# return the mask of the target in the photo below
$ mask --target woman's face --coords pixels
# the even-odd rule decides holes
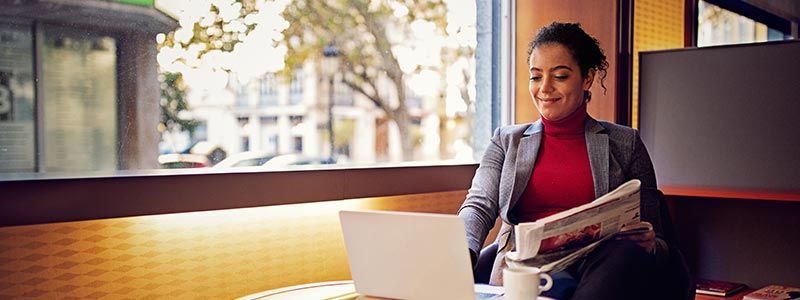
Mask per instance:
[[[530,70],[530,77],[529,90],[534,104],[544,118],[551,121],[558,121],[568,116],[584,103],[584,90],[590,89],[594,75],[594,70],[590,70],[589,74],[584,78],[581,73],[578,63],[565,46],[557,43],[540,45],[532,51],[529,62]]]

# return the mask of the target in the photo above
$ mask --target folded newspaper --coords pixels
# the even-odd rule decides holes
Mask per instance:
[[[530,265],[539,267],[543,272],[557,272],[566,268],[576,260],[584,256],[603,241],[616,235],[623,227],[640,221],[640,196],[639,192],[641,184],[640,180],[634,179],[621,185],[614,190],[598,198],[591,202],[532,222],[521,223],[515,226],[515,251],[507,253],[506,258],[509,266],[520,265]],[[637,230],[648,230],[653,228],[640,228]]]

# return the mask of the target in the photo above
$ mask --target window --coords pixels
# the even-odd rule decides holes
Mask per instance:
[[[116,40],[110,37],[75,29],[46,26],[44,30],[44,46],[42,50],[42,81],[47,83],[43,88],[44,134],[44,152],[48,154],[44,163],[47,171],[80,171],[113,170],[117,165],[117,125]]]
[[[469,136],[449,128],[475,128],[462,122],[472,119],[463,117],[474,113],[474,108],[463,105],[462,95],[474,96],[474,76],[457,76],[465,73],[474,74],[475,22],[476,7],[471,3],[445,1],[441,8],[390,1],[376,2],[362,13],[334,2],[324,5],[298,0],[285,5],[269,2],[251,7],[232,3],[230,8],[219,3],[200,14],[184,14],[179,9],[176,14],[184,26],[162,35],[159,54],[190,50],[197,42],[181,42],[182,35],[191,33],[210,34],[209,41],[198,43],[208,49],[190,53],[227,75],[259,81],[261,103],[266,95],[274,105],[251,107],[243,115],[275,118],[275,124],[261,126],[250,122],[244,134],[249,136],[251,150],[265,150],[258,147],[276,148],[276,155],[298,152],[310,157],[340,157],[340,162],[374,163],[443,160],[469,156],[458,151],[471,152]],[[233,55],[252,54],[233,58],[243,60],[216,67],[212,64],[220,52]],[[361,23],[365,18],[382,22],[385,32],[374,35]],[[224,122],[214,121],[198,114],[198,119],[208,121],[210,133],[225,127]],[[210,136],[210,140],[229,150],[237,147],[226,145],[225,136]],[[334,12],[343,16],[334,24],[319,21]],[[224,118],[225,100],[214,106],[220,113],[213,118]],[[180,66],[178,59],[160,65],[162,70]],[[434,145],[431,141],[450,141],[459,147]],[[444,123],[460,123],[455,126],[437,126]],[[189,83],[188,89],[198,89],[197,84]],[[269,142],[271,136],[277,136],[275,143]],[[189,103],[197,101],[190,94]],[[198,84],[208,90],[208,84]]]
[[[278,84],[277,79],[274,73],[267,73],[259,80],[260,92],[260,102],[262,106],[274,106],[278,104]]]
[[[709,46],[729,44],[748,43],[781,40],[791,38],[791,30],[789,21],[742,1],[729,1],[707,0],[698,2],[698,13],[697,46]]]
[[[25,1],[0,4],[0,29],[3,39],[26,37],[20,44],[0,43],[0,58],[5,73],[0,82],[10,93],[15,125],[0,120],[0,155],[10,148],[18,155],[0,157],[0,184],[5,188],[52,176],[73,181],[101,177],[82,187],[70,186],[88,195],[116,189],[116,182],[133,182],[137,196],[154,201],[152,206],[138,211],[147,214],[162,213],[158,203],[181,203],[178,212],[199,209],[189,196],[163,193],[163,180],[171,181],[170,188],[185,189],[179,184],[187,177],[162,175],[211,171],[213,175],[192,176],[191,189],[201,195],[214,195],[245,178],[246,185],[270,186],[271,191],[249,203],[263,205],[337,199],[343,196],[332,188],[309,188],[317,195],[307,196],[262,181],[263,177],[209,169],[229,157],[245,152],[273,155],[301,152],[313,158],[308,160],[312,165],[329,164],[330,140],[339,158],[334,173],[345,172],[349,178],[401,176],[411,185],[398,192],[395,185],[367,184],[373,196],[461,189],[480,152],[473,147],[487,145],[487,139],[472,139],[472,131],[491,135],[491,110],[482,109],[480,126],[465,122],[465,114],[475,113],[474,104],[494,102],[492,96],[477,97],[475,76],[452,77],[441,74],[475,73],[476,65],[491,66],[492,55],[462,57],[457,65],[444,64],[442,57],[428,57],[415,63],[414,57],[431,49],[421,48],[431,23],[415,22],[414,44],[403,41],[399,66],[405,77],[403,88],[420,84],[437,87],[440,94],[422,94],[424,111],[405,116],[409,123],[398,123],[400,90],[387,78],[388,70],[355,64],[369,60],[350,61],[346,50],[342,48],[334,88],[335,105],[330,107],[328,77],[320,68],[321,52],[312,52],[296,65],[271,59],[285,56],[280,49],[270,52],[233,45],[220,39],[200,47],[167,40],[171,33],[178,42],[205,35],[225,36],[213,29],[200,32],[182,30],[177,19],[181,6],[166,6],[181,1],[146,1],[89,0],[64,3],[57,16],[43,21],[39,12],[53,9],[44,3]],[[53,67],[43,58],[44,44],[48,32],[78,32],[79,39],[88,39],[81,51],[113,53],[105,59],[88,63],[113,62],[104,72],[93,75],[84,70],[75,73],[89,78],[105,87],[99,92],[90,92],[91,87],[79,86],[88,98],[80,100],[108,114],[94,119],[85,112],[72,116],[87,122],[104,122],[102,127],[84,131],[83,135],[110,137],[112,149],[96,144],[86,145],[106,162],[91,170],[70,167],[48,170],[45,166],[56,157],[47,150],[45,132],[52,115],[43,114],[48,83],[44,80]],[[431,45],[442,51],[449,46],[477,48],[474,8],[459,2],[456,11],[446,13],[448,27],[435,29],[449,37]],[[94,213],[52,213],[39,209],[21,214],[23,223],[119,216],[116,212],[98,208]],[[270,182],[311,182],[328,186],[341,178],[327,169],[301,173],[300,178],[292,172],[266,172]],[[260,85],[249,83],[270,72],[275,76],[278,101],[274,107],[259,105]],[[290,105],[291,73],[284,70],[302,70],[302,101]],[[473,105],[452,106],[461,95],[445,85],[463,86]],[[345,71],[377,73],[376,81],[351,85],[360,79]],[[231,208],[251,200],[220,203],[202,209]],[[360,195],[357,183],[347,182],[347,195]],[[458,157],[462,162],[430,166],[432,160],[448,160]],[[3,204],[28,197],[18,192],[2,200]],[[124,207],[142,206],[132,201],[114,206],[125,211]],[[415,161],[425,162],[396,167],[387,164]],[[293,47],[296,39],[272,40]],[[443,180],[424,179],[426,184],[418,185],[412,181],[433,176]],[[196,168],[192,170],[154,170],[169,167]],[[458,146],[437,147],[439,139]],[[237,98],[246,95],[247,105],[237,105]],[[209,178],[221,184],[195,184]],[[103,15],[131,22],[110,22]],[[424,70],[439,77],[418,76]],[[244,57],[244,62],[231,61],[229,57]],[[114,103],[113,110],[107,110],[105,101]],[[404,8],[394,6],[402,18]],[[62,193],[61,200],[76,198]],[[25,168],[10,167],[22,161]],[[152,43],[157,43],[160,50],[154,53]],[[244,199],[239,194],[224,199]],[[493,49],[492,44],[483,43],[484,49]],[[449,1],[444,1],[448,8],[456,7]],[[375,171],[363,167],[377,165]],[[344,169],[354,163],[358,168]],[[450,135],[450,127],[459,131]],[[393,20],[394,15],[380,20]],[[351,97],[340,102],[338,97]],[[48,196],[41,201],[54,201]]]
[[[240,82],[235,76],[231,76],[229,83],[230,88],[235,92],[236,101],[236,105],[240,107],[246,107],[250,105],[250,100],[248,96],[249,94],[247,85]]]
[[[207,7],[184,9],[185,2],[166,0],[136,2],[97,0],[89,0],[60,5],[59,17],[45,19],[34,11],[54,9],[39,2],[15,2],[0,5],[0,98],[0,172],[7,174],[56,174],[79,177],[84,171],[159,170],[159,157],[173,154],[216,155],[210,162],[245,151],[269,152],[275,155],[299,152],[314,159],[339,156],[338,163],[376,164],[479,158],[471,132],[491,132],[491,122],[472,123],[476,103],[498,101],[475,95],[476,3],[447,1],[430,6],[394,1],[376,2],[361,14],[333,2],[321,7],[307,1],[209,1]],[[386,32],[376,37],[361,24],[365,18],[381,22]],[[346,14],[334,24],[320,22],[325,14],[337,11]],[[325,59],[336,61],[334,69],[324,69]],[[296,10],[304,5],[313,10],[309,16]],[[327,56],[322,51],[329,45],[336,49]],[[109,19],[126,20],[123,26]]]
[[[302,136],[296,136],[293,141],[294,151],[296,153],[302,153],[303,147],[303,140]]]
[[[0,129],[0,148],[4,149],[0,164],[0,172],[35,172],[37,167],[45,172],[114,170],[119,163],[117,141],[118,108],[117,73],[117,43],[114,38],[95,31],[46,25],[38,26],[21,26],[8,23],[0,23],[0,37],[3,41],[0,60],[0,111],[2,115]],[[40,33],[44,40],[36,47],[39,55],[34,56],[33,37]],[[43,83],[38,100],[34,95],[35,82]],[[34,57],[38,58],[41,65],[41,73],[34,72]],[[38,108],[47,120],[34,118]],[[34,148],[49,155],[35,155]],[[37,135],[43,136],[41,141],[34,140]]]
[[[292,71],[289,88],[289,104],[294,105],[300,104],[303,100],[304,88],[304,73],[302,69],[296,69]]]
[[[249,137],[245,136],[241,138],[241,149],[244,151],[249,151],[250,149],[250,141]]]
[[[33,30],[30,26],[8,23],[0,23],[0,150],[0,172],[32,172],[36,170],[35,147],[34,137],[36,128],[34,124],[35,119],[33,54]]]
[[[334,96],[334,105],[339,106],[353,106],[355,97],[352,88],[351,88],[345,84],[340,80],[335,80],[334,85],[335,85]]]
[[[213,30],[201,32],[181,31],[173,13],[182,9],[183,1],[161,0],[85,0],[60,3],[58,14],[43,13],[53,9],[48,3],[37,1],[0,2],[0,63],[5,74],[0,82],[13,115],[13,123],[0,119],[0,183],[3,226],[219,209],[460,190],[468,183],[475,169],[474,159],[480,157],[494,126],[508,122],[500,120],[500,83],[507,73],[490,72],[510,50],[508,26],[510,11],[506,1],[476,1],[481,19],[471,13],[470,2],[444,1],[449,7],[455,4],[464,10],[448,14],[448,35],[457,35],[471,47],[477,47],[476,56],[463,57],[453,72],[464,70],[476,76],[469,79],[462,76],[458,82],[470,82],[464,91],[472,98],[464,110],[463,99],[448,91],[437,105],[437,113],[428,113],[417,123],[435,133],[415,142],[412,157],[405,157],[398,133],[402,127],[368,96],[354,96],[352,108],[334,107],[335,118],[327,118],[327,76],[320,72],[318,52],[304,66],[304,105],[288,106],[289,81],[283,71],[276,72],[280,108],[237,108],[235,84],[230,84],[231,74],[213,63],[235,64],[228,52],[212,51],[210,59],[201,63],[197,56],[181,57],[184,69],[164,68],[185,50],[198,55],[203,47],[181,49],[168,45],[155,52],[151,43],[165,43],[165,33],[171,32],[185,39],[220,33]],[[42,113],[46,101],[43,94],[48,85],[42,72],[43,38],[47,29],[82,32],[81,38],[113,39],[115,50],[116,121],[106,125],[116,131],[115,151],[116,165],[111,169],[94,172],[72,170],[46,171],[45,128],[49,116]],[[223,158],[246,154],[243,158],[268,159],[293,150],[291,115],[302,115],[302,152],[327,150],[327,128],[335,128],[337,137],[346,138],[347,143],[334,144],[335,152],[343,154],[337,166],[263,172],[264,166],[247,171],[210,169],[222,163]],[[247,67],[284,70],[262,59],[276,53],[238,47],[246,60],[237,79],[256,78],[263,72],[247,72]],[[375,82],[382,96],[397,97],[392,81]],[[247,133],[249,151],[245,151],[238,118],[247,116],[250,129]],[[218,41],[209,45],[230,51],[237,47]],[[462,159],[456,162],[430,163],[430,158],[445,160],[454,157]],[[323,158],[303,160],[314,165],[331,163]],[[383,179],[405,178],[401,187]],[[439,131],[440,127],[456,128],[457,134]],[[225,14],[239,9],[231,0]],[[336,119],[335,127],[325,127],[326,121]],[[450,85],[451,76],[436,81]],[[258,93],[258,85],[248,85],[248,90]],[[467,113],[474,113],[470,122],[464,122]],[[506,34],[506,42],[501,43],[497,36]],[[389,101],[389,108],[396,108],[397,101]],[[173,167],[195,169],[161,170]],[[416,72],[404,64],[402,70]],[[289,39],[286,45],[294,45],[295,39]],[[64,210],[62,203],[75,209]],[[472,26],[476,19],[486,21]],[[355,129],[370,129],[367,134]],[[483,42],[475,44],[475,35]]]

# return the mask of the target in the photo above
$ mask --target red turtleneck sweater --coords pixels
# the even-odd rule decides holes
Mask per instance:
[[[514,209],[514,213],[519,217],[521,222],[530,222],[594,200],[594,188],[584,131],[584,125],[587,114],[586,102],[563,120],[550,121],[542,117],[543,129],[543,134],[541,143],[530,181]]]

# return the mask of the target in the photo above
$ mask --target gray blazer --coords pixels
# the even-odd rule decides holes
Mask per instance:
[[[497,272],[504,264],[504,253],[513,249],[513,225],[520,222],[508,213],[516,204],[529,181],[542,139],[543,125],[540,120],[533,123],[507,126],[496,130],[477,170],[465,200],[458,212],[459,216],[465,221],[469,248],[475,254],[479,253],[489,232],[494,225],[498,216],[502,219],[503,223],[497,238],[499,250],[492,274],[492,283],[501,283],[494,279]],[[595,196],[599,197],[631,179],[640,179],[643,188],[656,188],[655,174],[651,160],[637,130],[608,122],[599,121],[587,116],[585,123],[585,135],[594,184]]]

